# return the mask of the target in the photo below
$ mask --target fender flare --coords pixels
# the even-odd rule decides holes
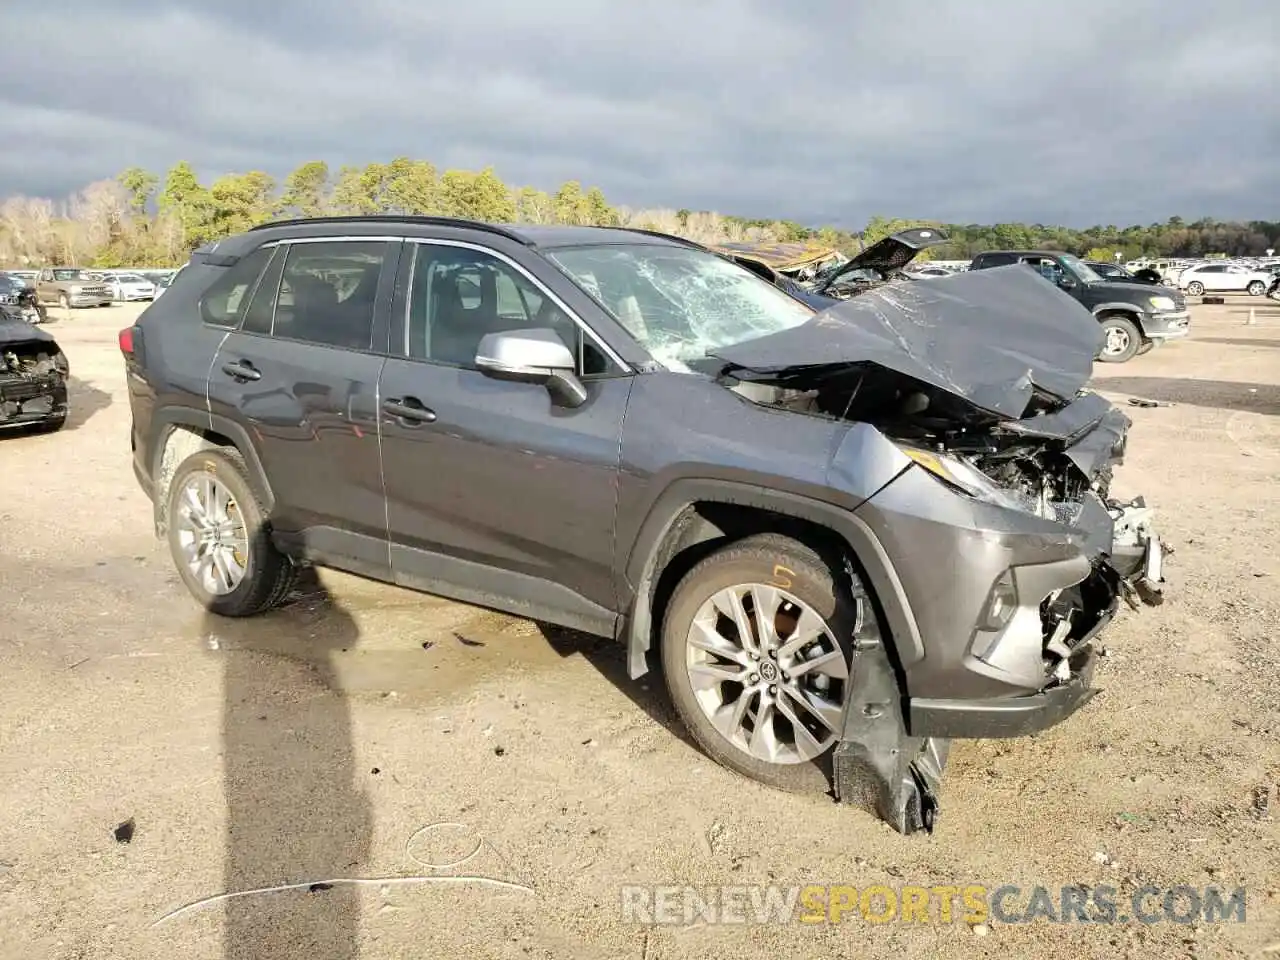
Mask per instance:
[[[622,626],[627,648],[629,677],[636,679],[648,672],[646,655],[651,648],[654,629],[652,606],[658,580],[665,565],[662,548],[678,519],[694,504],[705,502],[751,507],[810,522],[826,528],[841,539],[866,574],[900,664],[904,666],[924,659],[924,645],[904,588],[889,557],[870,527],[851,511],[809,497],[745,483],[722,480],[690,478],[673,481],[654,502],[631,547],[625,566],[625,577],[632,590],[631,609]]]
[[[173,406],[157,409],[152,418],[152,428],[155,439],[152,448],[152,477],[158,477],[165,448],[170,435],[175,428],[188,428],[201,434],[213,432],[228,438],[243,457],[248,469],[250,482],[268,514],[272,511],[275,505],[275,497],[255,445],[246,429],[240,424],[227,418],[190,408]]]

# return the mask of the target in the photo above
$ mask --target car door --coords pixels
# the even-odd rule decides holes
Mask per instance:
[[[595,632],[611,632],[617,603],[613,574],[613,538],[622,423],[632,381],[624,364],[599,342],[553,291],[511,256],[483,245],[452,241],[405,241],[392,317],[390,354],[379,384],[383,407],[381,442],[392,572],[397,583]],[[545,386],[492,379],[474,366],[476,347],[487,332],[551,327],[576,354],[588,398],[580,407],[558,406]]]
[[[1229,289],[1228,280],[1225,274],[1225,267],[1221,265],[1210,265],[1201,268],[1194,273],[1192,279],[1200,281],[1207,291],[1223,291]]]
[[[274,494],[273,533],[313,559],[369,576],[389,577],[385,506],[378,447],[378,381],[385,358],[387,313],[398,255],[399,240],[307,238],[266,246],[255,252],[263,272],[250,289],[210,290],[201,306],[208,322],[221,316],[230,328],[209,371],[210,414],[240,423],[252,437]]]
[[[54,277],[51,269],[44,269],[40,271],[36,285],[37,298],[42,302],[51,302],[57,300],[57,292],[53,285]]]
[[[1244,267],[1236,265],[1226,267],[1224,289],[1231,291],[1244,291],[1252,278],[1250,271]]]

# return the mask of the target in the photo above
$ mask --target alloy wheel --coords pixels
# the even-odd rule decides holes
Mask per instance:
[[[189,476],[183,485],[174,522],[182,557],[192,575],[204,590],[215,597],[232,593],[245,578],[248,554],[248,537],[246,525],[233,496],[217,478],[208,473]]]
[[[776,587],[755,583],[722,588],[702,604],[692,622],[686,642],[686,669],[695,697],[704,714],[727,741],[755,759],[776,764],[804,763],[822,755],[839,737],[849,670],[847,657],[822,617],[794,596]]]

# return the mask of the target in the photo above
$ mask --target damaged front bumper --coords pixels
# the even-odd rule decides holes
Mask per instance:
[[[837,799],[871,809],[902,833],[931,829],[938,807],[938,788],[952,739],[1013,737],[1036,733],[1064,721],[1094,697],[1095,641],[1113,619],[1121,602],[1154,605],[1163,601],[1165,556],[1170,552],[1154,529],[1153,512],[1141,498],[1121,503],[1091,492],[1070,525],[974,503],[939,489],[923,471],[912,467],[859,510],[892,561],[913,605],[906,613],[919,628],[920,650],[898,642],[892,650],[877,646],[854,651],[842,737],[832,760]],[[1123,457],[1125,431],[1115,418],[1103,419],[1068,451],[1082,469],[1095,470]]]

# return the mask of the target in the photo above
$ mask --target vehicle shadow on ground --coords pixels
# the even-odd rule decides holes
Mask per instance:
[[[75,430],[87,423],[95,414],[111,405],[112,397],[108,392],[101,390],[74,376],[70,376],[67,381],[69,413],[64,430]]]
[[[1227,410],[1244,411],[1280,416],[1280,386],[1274,384],[1153,377],[1093,378],[1091,386],[1100,391],[1130,394],[1134,396],[1160,401]]]
[[[651,650],[649,658],[650,672],[635,681],[628,674],[626,645],[616,640],[593,636],[555,625],[539,623],[538,628],[547,642],[556,653],[565,658],[578,652],[607,680],[615,686],[652,719],[688,745],[698,749],[680,720],[669,697],[658,659]]]
[[[360,640],[356,622],[313,575],[309,575],[289,604],[269,614],[246,621],[205,614],[203,642],[223,659],[223,772],[227,820],[223,892],[263,891],[230,898],[225,904],[224,957],[228,960],[261,960],[297,956],[353,960],[359,955],[360,887],[331,880],[358,877],[371,849],[372,817],[368,798],[355,787],[355,755],[348,704],[334,677],[333,654],[353,647]],[[310,655],[305,661],[294,661],[258,650],[262,634],[282,631],[307,636]],[[289,890],[263,890],[291,884],[301,885]]]
[[[1196,337],[1194,342],[1212,343],[1230,345],[1236,345],[1248,347],[1259,347],[1280,348],[1280,340],[1268,339],[1235,338],[1227,337]]]

